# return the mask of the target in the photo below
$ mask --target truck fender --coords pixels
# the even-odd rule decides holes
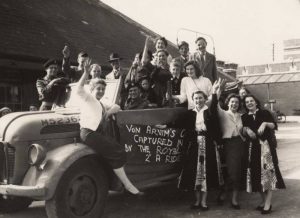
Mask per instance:
[[[39,200],[48,200],[52,198],[54,194],[61,177],[68,168],[79,159],[86,156],[91,155],[96,155],[95,151],[82,143],[70,143],[72,144],[67,144],[52,150],[48,152],[45,159],[41,165],[37,166],[31,166],[27,172],[24,178],[22,185],[27,186],[33,186],[44,187],[46,191],[45,196],[36,198]]]

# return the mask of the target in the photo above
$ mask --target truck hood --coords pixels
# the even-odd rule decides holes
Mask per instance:
[[[0,140],[12,143],[15,141],[42,140],[53,138],[77,137],[79,132],[79,113],[69,114],[68,115],[56,113],[53,111],[38,111],[36,112],[21,112],[11,113],[5,116],[0,119]]]

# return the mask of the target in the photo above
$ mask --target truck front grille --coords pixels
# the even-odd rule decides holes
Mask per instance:
[[[8,183],[9,177],[13,177],[14,173],[15,159],[15,148],[10,146],[8,143],[0,142],[0,180],[3,184],[4,180],[6,184],[7,181]]]

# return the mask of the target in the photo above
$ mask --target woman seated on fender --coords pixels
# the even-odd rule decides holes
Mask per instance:
[[[143,194],[131,183],[126,174],[124,170],[124,166],[126,162],[126,154],[123,147],[112,138],[107,137],[102,134],[101,130],[100,125],[103,120],[107,119],[120,110],[119,106],[115,104],[111,105],[107,105],[101,102],[101,98],[102,98],[105,92],[106,84],[104,80],[100,79],[92,79],[89,84],[90,91],[88,92],[84,89],[84,85],[89,75],[90,58],[84,64],[84,72],[78,83],[78,87],[76,90],[78,96],[80,100],[80,108],[81,112],[80,117],[80,136],[82,141],[88,146],[94,150],[100,156],[104,158],[113,169],[114,172],[123,184],[126,190],[131,194],[135,195],[139,195]]]

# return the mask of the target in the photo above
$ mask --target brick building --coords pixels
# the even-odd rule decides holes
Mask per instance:
[[[257,96],[261,103],[264,103],[275,100],[274,109],[279,110],[287,115],[299,115],[300,105],[300,98],[299,94],[300,90],[300,61],[289,60],[281,62],[264,65],[259,65],[243,67],[238,68],[238,79],[241,80],[250,92]]]
[[[135,53],[143,50],[146,33],[154,38],[158,35],[98,0],[55,0],[47,1],[25,0],[2,0],[0,3],[0,39],[1,43],[0,48],[0,107],[8,106],[15,111],[22,110],[27,110],[29,105],[33,103],[39,104],[35,86],[35,80],[45,74],[42,64],[49,58],[53,58],[62,59],[61,51],[65,44],[69,45],[71,49],[71,58],[72,62],[76,63],[76,56],[80,50],[84,50],[88,52],[94,61],[99,63],[103,66],[104,70],[109,71],[109,66],[107,61],[110,53],[117,52],[123,57],[122,66],[129,67],[133,59]],[[170,44],[168,49],[173,56],[178,56],[175,44],[169,43]]]

